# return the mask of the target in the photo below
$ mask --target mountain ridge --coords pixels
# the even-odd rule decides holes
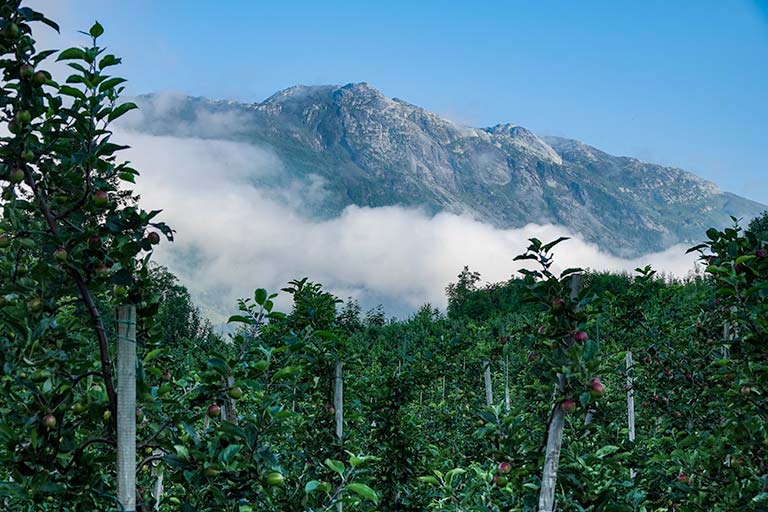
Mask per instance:
[[[501,228],[516,228],[532,222],[560,224],[617,256],[633,256],[662,250],[672,245],[698,241],[708,227],[729,224],[731,216],[752,218],[766,208],[761,204],[720,190],[718,186],[682,169],[644,162],[632,157],[611,155],[577,140],[539,135],[510,122],[482,128],[462,126],[401,99],[389,98],[365,82],[340,86],[295,86],[279,91],[260,103],[242,103],[183,96],[171,100],[150,94],[137,98],[144,111],[131,128],[154,134],[226,139],[269,147],[284,165],[282,171],[268,180],[254,180],[258,186],[280,188],[291,182],[322,178],[327,197],[306,207],[305,215],[330,218],[351,204],[370,207],[396,205],[467,214]]]

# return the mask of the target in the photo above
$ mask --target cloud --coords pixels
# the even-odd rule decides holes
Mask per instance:
[[[562,268],[577,266],[618,271],[648,265],[682,277],[693,268],[693,257],[684,255],[684,246],[673,247],[663,252],[628,261],[609,255],[559,226],[531,224],[520,229],[500,230],[467,216],[444,213],[432,216],[420,210],[397,207],[369,208],[349,206],[336,218],[321,221],[308,219],[297,213],[304,196],[322,194],[322,183],[311,190],[297,185],[278,192],[258,187],[256,178],[279,172],[283,165],[269,149],[232,141],[155,136],[120,130],[114,140],[134,146],[126,155],[142,173],[136,190],[142,194],[142,207],[165,210],[160,217],[178,231],[176,243],[161,245],[156,258],[176,272],[197,298],[222,315],[230,312],[236,298],[250,296],[257,286],[277,290],[293,278],[308,276],[341,297],[354,296],[369,306],[380,301],[402,312],[428,302],[440,307],[445,305],[444,288],[466,264],[480,272],[487,282],[506,280],[519,269],[512,257],[524,251],[529,237],[551,240],[559,236],[575,236],[556,249],[556,263]]]

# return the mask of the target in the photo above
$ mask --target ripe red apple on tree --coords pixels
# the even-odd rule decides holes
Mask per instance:
[[[585,342],[588,338],[588,334],[584,331],[579,331],[574,334],[574,340],[581,343]]]
[[[604,395],[605,391],[604,386],[599,378],[595,377],[590,380],[590,392],[593,397],[599,397]]]
[[[328,405],[326,408],[327,413],[330,415],[336,414],[335,413],[335,407],[332,405]]]
[[[156,232],[151,232],[147,235],[147,239],[151,245],[156,245],[160,243],[160,235]]]
[[[506,474],[510,472],[512,468],[511,464],[508,462],[504,461],[504,462],[499,463],[498,468],[497,468],[499,473],[502,474]]]
[[[93,198],[94,204],[98,207],[106,207],[109,202],[109,196],[107,192],[99,190],[93,194]]]
[[[170,381],[172,377],[170,372],[168,370],[164,370],[162,374],[162,379],[165,381]]]
[[[215,403],[208,406],[207,413],[208,417],[212,418],[216,418],[220,415],[221,407]]]
[[[52,429],[56,427],[57,423],[57,421],[56,417],[51,414],[46,414],[48,415],[44,416],[42,421],[44,426],[48,429]]]
[[[566,304],[564,299],[560,298],[556,298],[552,300],[552,308],[555,312],[559,312],[564,310]]]
[[[561,402],[560,406],[563,411],[567,413],[569,413],[573,412],[576,408],[576,402],[572,399],[567,399],[562,402]]]

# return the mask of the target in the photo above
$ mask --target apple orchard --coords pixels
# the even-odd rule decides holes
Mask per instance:
[[[534,238],[519,259],[530,267],[508,281],[480,286],[480,275],[465,268],[446,289],[449,305],[446,314],[426,305],[405,320],[387,320],[381,308],[363,313],[355,300],[342,301],[308,278],[291,280],[281,292],[293,300],[289,313],[274,309],[275,294],[261,288],[232,306],[231,336],[217,335],[175,275],[150,260],[156,246],[174,241],[160,211],[144,211],[132,187],[141,174],[123,159],[109,126],[137,105],[119,99],[125,80],[114,74],[122,61],[106,49],[104,28],[97,22],[83,35],[83,46],[53,51],[37,47],[36,34],[59,31],[55,22],[17,0],[0,2],[1,89],[0,198],[0,501],[2,509],[22,512],[115,510],[158,511],[659,511],[768,510],[768,216],[701,234],[705,242],[695,247],[703,271],[684,280],[664,279],[647,266],[630,276],[573,269],[552,273],[553,252],[565,239],[545,243]]]

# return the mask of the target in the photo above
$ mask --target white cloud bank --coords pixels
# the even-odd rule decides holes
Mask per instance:
[[[277,290],[294,278],[307,276],[343,298],[354,296],[369,304],[374,300],[416,307],[426,302],[445,306],[444,286],[454,280],[464,264],[481,273],[485,281],[502,281],[515,274],[519,266],[511,260],[525,249],[531,236],[547,241],[569,233],[563,227],[531,224],[521,229],[500,230],[468,217],[444,213],[432,217],[418,210],[395,207],[374,208],[348,207],[338,218],[314,222],[295,213],[304,191],[292,189],[279,195],[254,187],[252,177],[280,171],[280,161],[267,150],[246,144],[225,141],[153,136],[121,130],[114,139],[132,146],[126,155],[142,173],[137,186],[144,208],[163,209],[162,219],[177,231],[177,242],[162,245],[156,258],[176,272],[195,295],[222,313],[230,311],[236,298],[250,296],[257,286]],[[556,248],[556,261],[562,268],[575,266],[613,270],[629,270],[649,263],[659,270],[683,277],[693,268],[693,256],[685,254],[683,245],[630,261],[602,253],[596,246],[575,238]]]

